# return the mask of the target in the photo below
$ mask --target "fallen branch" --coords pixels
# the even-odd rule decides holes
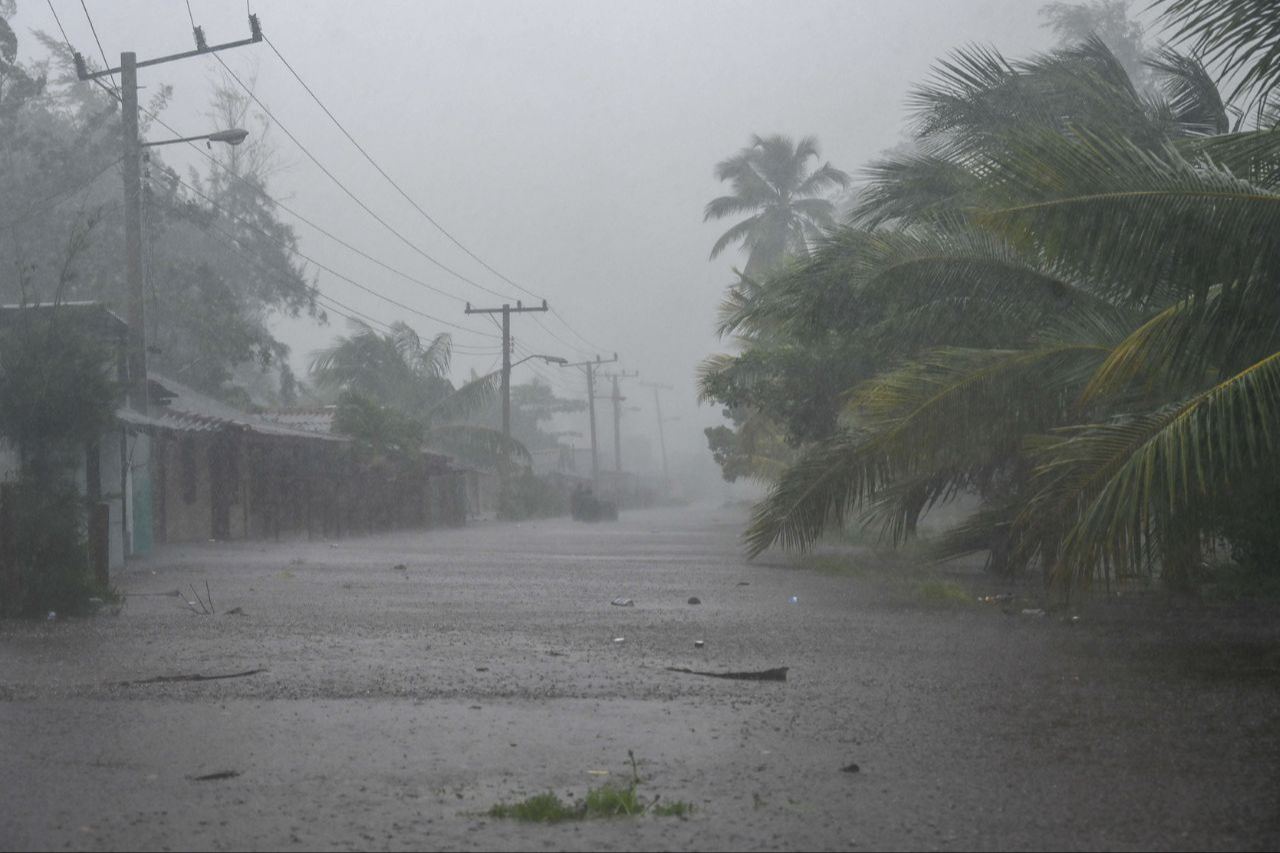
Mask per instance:
[[[265,667],[242,672],[216,675],[204,675],[198,674],[167,676],[157,676],[147,679],[117,682],[117,686],[127,686],[176,682],[197,682],[245,677],[267,672]]]
[[[752,672],[739,672],[717,673],[702,671],[695,671],[688,668],[666,667],[667,670],[680,673],[719,678],[739,680],[766,681],[786,681],[789,667],[784,667]]]

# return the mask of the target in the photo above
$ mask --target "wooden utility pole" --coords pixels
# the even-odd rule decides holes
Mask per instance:
[[[665,445],[664,424],[658,390],[672,390],[672,386],[656,383],[641,382],[640,385],[653,389],[655,408],[659,432],[663,471],[663,479],[664,489],[669,485],[669,477],[667,455]]]
[[[518,300],[514,308],[505,303],[499,308],[473,308],[467,301],[465,310],[465,314],[502,314],[502,360],[501,383],[502,411],[502,432],[506,442],[503,448],[499,475],[500,481],[499,514],[505,513],[508,509],[510,469],[508,448],[511,437],[510,414],[511,399],[510,386],[512,348],[511,344],[510,319],[512,313],[546,312],[550,309],[545,298],[540,306],[525,306]]]
[[[592,481],[597,487],[599,483],[599,472],[597,442],[597,428],[595,410],[595,370],[598,366],[619,361],[616,351],[610,360],[602,360],[598,354],[594,361],[586,361],[573,364],[561,365],[565,367],[584,367],[587,380],[591,446],[592,472]]]
[[[145,413],[147,409],[147,355],[144,288],[141,166],[142,148],[149,146],[139,138],[137,69],[259,42],[263,39],[257,15],[249,15],[251,38],[210,47],[206,43],[202,28],[194,28],[196,50],[138,62],[134,52],[122,52],[119,68],[90,72],[81,54],[75,51],[74,56],[79,80],[86,81],[119,73],[121,78],[121,90],[118,96],[122,106],[124,203],[128,297],[127,323],[128,327],[127,359],[129,404],[134,410]],[[208,137],[193,137],[189,139],[219,137],[214,133]],[[241,134],[232,145],[244,139]]]
[[[473,308],[468,301],[465,311],[466,314],[502,314],[502,363],[501,390],[503,409],[503,435],[510,440],[510,389],[511,357],[510,314],[518,313],[547,312],[549,307],[545,298],[540,306],[523,306],[522,301],[517,301],[515,309],[508,304],[504,304],[499,308]]]
[[[626,378],[635,378],[639,376],[638,370],[631,373],[624,371],[614,374],[603,374],[612,380],[612,396],[614,424],[615,470],[620,474],[623,470],[622,465],[620,427],[621,404],[626,398],[621,396],[619,386],[619,380]]]

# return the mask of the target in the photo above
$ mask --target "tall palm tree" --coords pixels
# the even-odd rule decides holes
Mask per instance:
[[[714,198],[705,208],[704,221],[746,214],[751,214],[726,231],[714,244],[710,256],[713,260],[732,244],[741,243],[750,253],[744,272],[749,276],[760,276],[775,270],[787,255],[805,256],[812,241],[834,223],[834,204],[823,195],[835,188],[847,186],[850,176],[826,163],[809,172],[809,161],[820,157],[816,137],[804,137],[797,143],[785,135],[756,136],[749,146],[715,166],[716,179],[732,182],[733,194]]]

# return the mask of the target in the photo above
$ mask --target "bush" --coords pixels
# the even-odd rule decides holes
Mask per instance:
[[[16,582],[0,604],[0,614],[38,616],[50,610],[70,614],[86,612],[91,597],[109,597],[109,590],[93,575],[86,537],[86,506],[76,486],[76,472],[83,461],[83,449],[111,425],[120,390],[112,377],[113,361],[108,350],[64,308],[24,309],[0,338],[0,436],[18,449],[22,464],[20,477],[10,493],[13,542],[5,543]]]
[[[14,598],[0,602],[0,612],[7,616],[39,617],[50,611],[68,615],[80,615],[91,611],[90,598],[114,599],[114,592],[93,573],[88,545],[82,523],[83,501],[72,482],[39,482],[28,478],[19,481],[11,492],[14,538],[12,554],[15,559],[16,586]]]

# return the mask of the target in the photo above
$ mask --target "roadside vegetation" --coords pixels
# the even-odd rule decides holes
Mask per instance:
[[[516,803],[498,803],[484,813],[491,817],[512,819],[528,822],[554,823],[600,818],[633,817],[649,814],[661,817],[688,817],[696,808],[686,801],[660,802],[660,796],[646,802],[638,793],[640,781],[634,755],[629,749],[628,753],[632,766],[632,780],[626,787],[609,783],[590,789],[583,798],[572,804],[567,804],[552,791],[532,796]]]
[[[1046,54],[1014,60],[989,47],[966,47],[947,57],[911,96],[910,139],[868,166],[845,202],[844,221],[770,271],[742,271],[723,302],[719,330],[738,350],[706,360],[700,377],[704,396],[727,407],[736,427],[708,433],[727,476],[754,475],[772,483],[744,537],[751,556],[774,546],[806,550],[832,529],[861,525],[895,546],[913,540],[922,517],[932,508],[977,495],[977,508],[928,547],[934,559],[985,552],[994,571],[1017,574],[1037,566],[1047,582],[1065,590],[1138,580],[1184,589],[1201,585],[1228,559],[1260,587],[1280,570],[1280,529],[1273,523],[1280,493],[1280,243],[1276,238],[1280,214],[1280,10],[1246,0],[1164,0],[1165,43],[1146,42],[1120,3],[1053,4],[1044,10],[1065,44]]]

